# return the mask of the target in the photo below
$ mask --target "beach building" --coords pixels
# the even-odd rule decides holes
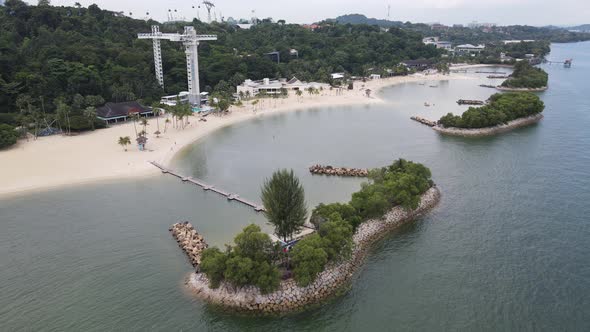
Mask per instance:
[[[456,52],[454,53],[461,55],[461,54],[468,55],[470,54],[473,55],[481,53],[485,48],[485,45],[477,45],[477,46],[470,44],[463,44],[455,47],[454,51]]]
[[[134,100],[129,102],[113,103],[107,103],[103,106],[96,109],[97,118],[102,120],[108,123],[116,123],[122,121],[126,121],[128,117],[135,114],[139,114],[141,116],[153,116],[153,111],[148,108],[143,106]]]
[[[409,69],[420,70],[424,70],[433,65],[433,61],[424,59],[421,59],[417,60],[407,60],[400,63],[405,66]]]
[[[183,103],[188,103],[189,99],[189,93],[186,91],[182,91],[177,95],[173,95],[165,96],[161,97],[160,103],[165,105],[172,106],[176,106],[178,102]]]
[[[447,41],[443,41],[439,40],[439,37],[426,37],[422,40],[425,45],[435,45],[437,49],[443,49],[451,51],[452,49],[452,43]]]
[[[272,79],[266,78],[255,81],[248,79],[246,80],[236,88],[238,96],[240,95],[255,96],[262,92],[268,95],[280,94],[282,89],[289,91],[295,91],[300,90],[305,91],[311,87],[317,89],[329,89],[330,85],[325,83],[311,82],[310,83],[301,81],[294,76],[290,81],[283,78],[271,80]]]
[[[372,80],[381,79],[381,75],[379,74],[372,74],[368,76],[370,77],[369,78]]]

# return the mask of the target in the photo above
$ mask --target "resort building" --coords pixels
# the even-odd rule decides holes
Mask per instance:
[[[407,60],[400,63],[405,66],[409,69],[420,70],[424,70],[433,65],[433,61],[423,59],[421,60]]]
[[[470,44],[463,44],[455,47],[455,53],[460,55],[463,54],[469,54],[473,55],[481,53],[485,48],[485,45],[477,45],[477,46]]]
[[[262,92],[268,95],[280,94],[282,89],[289,91],[295,91],[300,90],[304,91],[310,88],[321,89],[329,89],[330,85],[325,83],[309,82],[303,82],[294,77],[288,81],[284,78],[273,80],[266,78],[262,80],[255,81],[248,79],[246,80],[236,88],[238,96],[244,95],[245,96],[255,96]]]
[[[171,106],[176,106],[179,100],[181,104],[188,103],[189,101],[189,93],[186,91],[182,91],[177,95],[173,95],[165,96],[161,97],[160,103],[166,105]],[[200,95],[201,104],[206,103],[208,99],[208,92],[201,92]]]
[[[153,111],[145,107],[134,101],[129,102],[113,103],[107,103],[103,106],[96,109],[97,118],[102,120],[108,123],[116,123],[120,121],[126,121],[128,117],[137,114],[140,116],[153,116]]]
[[[423,38],[423,43],[426,45],[435,45],[437,49],[444,49],[450,51],[452,50],[452,43],[447,41],[441,41],[440,42],[439,37],[427,37]]]

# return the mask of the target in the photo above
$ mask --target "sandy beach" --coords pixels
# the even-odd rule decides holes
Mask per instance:
[[[255,113],[253,106],[248,102],[241,107],[232,106],[229,114],[223,116],[209,115],[206,122],[199,121],[199,117],[193,116],[186,128],[173,128],[171,122],[164,131],[165,116],[159,117],[159,126],[162,133],[159,138],[152,134],[157,130],[157,118],[149,118],[148,135],[149,140],[145,151],[139,151],[135,145],[127,146],[127,152],[116,142],[120,136],[136,137],[133,122],[115,125],[108,128],[69,137],[58,135],[36,139],[20,140],[14,147],[0,152],[0,164],[2,168],[0,175],[0,197],[38,190],[44,190],[63,186],[83,184],[94,181],[145,176],[159,172],[149,161],[154,161],[167,166],[176,153],[185,146],[222,127],[257,117],[262,117],[278,113],[320,107],[360,104],[382,103],[377,93],[382,87],[408,82],[430,80],[468,79],[460,74],[442,75],[438,74],[428,75],[417,74],[409,76],[387,78],[364,82],[355,82],[354,89],[337,95],[335,91],[324,91],[322,95],[310,96],[305,92],[301,98],[291,94],[288,98],[275,100],[269,99],[261,100]],[[372,93],[369,99],[365,94],[364,89],[371,89]],[[142,129],[138,122],[138,131]]]

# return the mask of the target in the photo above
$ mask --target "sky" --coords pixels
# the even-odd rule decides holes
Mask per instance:
[[[257,18],[273,17],[275,20],[284,19],[289,23],[311,23],[327,18],[334,18],[340,15],[356,13],[382,19],[388,18],[386,7],[390,6],[389,19],[399,21],[407,21],[427,23],[458,24],[466,24],[474,21],[504,25],[515,24],[525,24],[538,26],[547,25],[573,25],[590,23],[590,0],[413,0],[298,0],[294,1],[276,0],[209,0],[216,5],[214,10],[218,17],[250,18],[254,9]],[[152,19],[165,22],[169,9],[189,20],[199,15],[201,20],[206,21],[207,15],[201,1],[173,0],[162,1],[148,0],[78,0],[84,7],[94,3],[105,9],[130,13],[136,18],[145,18],[148,11]],[[51,0],[52,5],[73,5],[76,0]]]

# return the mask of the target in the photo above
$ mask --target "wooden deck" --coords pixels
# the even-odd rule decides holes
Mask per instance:
[[[187,176],[182,175],[157,163],[152,161],[151,164],[160,169],[162,173],[171,175],[176,177],[186,183],[190,183],[196,185],[200,187],[206,191],[211,191],[225,197],[230,201],[235,201],[243,204],[252,208],[257,212],[265,211],[264,207],[260,204],[257,204],[246,199],[242,198],[237,194],[233,193],[229,193],[212,185],[210,185],[199,179],[193,177]]]

